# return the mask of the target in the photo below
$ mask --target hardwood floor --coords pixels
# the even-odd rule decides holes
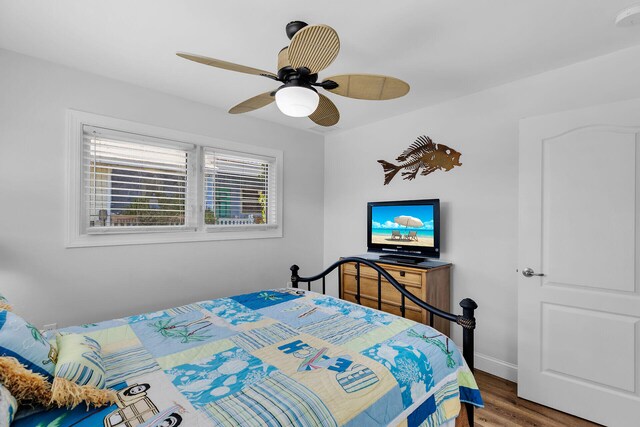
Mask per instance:
[[[475,370],[475,376],[486,407],[482,409],[476,409],[474,414],[475,426],[480,427],[496,426],[563,427],[569,426],[576,427],[599,426],[593,423],[517,397],[516,384],[484,372]]]

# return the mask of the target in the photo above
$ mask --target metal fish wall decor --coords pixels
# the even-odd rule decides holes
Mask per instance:
[[[391,181],[400,170],[404,170],[401,174],[404,180],[414,180],[419,172],[423,177],[437,170],[449,171],[457,166],[461,166],[460,159],[461,153],[445,145],[434,143],[431,138],[426,136],[419,136],[414,143],[397,158],[398,165],[393,164],[384,160],[377,160],[382,166],[385,174],[384,185],[388,185]]]

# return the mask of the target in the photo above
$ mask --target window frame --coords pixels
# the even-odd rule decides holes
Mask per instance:
[[[204,219],[205,203],[205,191],[201,191],[200,194],[203,198],[200,203],[203,214],[202,223],[207,232],[219,232],[227,230],[250,229],[257,229],[274,228],[281,223],[281,218],[279,210],[277,212],[276,224],[258,224],[236,225],[218,225],[206,224]],[[258,159],[269,162],[273,161],[277,174],[279,170],[277,158],[263,154],[234,151],[228,150],[223,148],[203,147],[201,151],[202,160],[201,164],[204,169],[205,163],[206,150],[218,153],[223,156],[226,155],[237,156],[243,154],[254,159]],[[206,177],[206,170],[203,170],[200,181],[204,190]],[[276,196],[281,195],[281,190],[278,186],[278,177],[276,174]],[[274,200],[271,194],[269,204],[273,203]],[[279,203],[276,200],[276,209],[279,209]]]
[[[86,207],[86,192],[82,190],[81,199],[81,204],[85,207],[81,213],[80,222],[81,234],[132,234],[154,232],[193,231],[197,230],[197,216],[193,213],[191,208],[188,203],[191,200],[195,200],[197,196],[197,189],[194,184],[198,178],[197,173],[197,167],[199,147],[191,143],[185,143],[181,141],[174,141],[160,140],[159,138],[140,135],[136,135],[136,140],[129,141],[134,143],[183,150],[187,155],[185,195],[185,225],[159,226],[96,227],[90,227],[87,225],[89,221],[88,214]],[[120,133],[123,140],[133,133],[99,127],[82,123],[81,128],[88,126],[95,128],[96,131],[106,131],[104,138],[109,139]],[[86,179],[84,173],[80,178],[82,180]],[[81,160],[84,169],[84,157]],[[84,129],[82,129],[83,133],[83,145],[84,143]],[[81,189],[85,189],[83,188],[84,180],[81,184]]]
[[[70,109],[67,112],[67,200],[67,229],[65,246],[69,248],[82,247],[168,243],[269,238],[282,238],[283,231],[283,151],[210,137]],[[83,169],[83,129],[85,125],[108,129],[162,139],[195,146],[189,168],[187,207],[189,218],[184,227],[172,228],[147,227],[121,228],[110,230],[92,230],[88,233],[88,225],[86,221]],[[275,171],[275,195],[269,195],[276,204],[276,224],[251,224],[251,226],[215,226],[204,224],[204,149],[210,149],[231,152],[240,155],[273,158]]]

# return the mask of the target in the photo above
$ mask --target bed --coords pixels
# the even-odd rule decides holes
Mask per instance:
[[[473,424],[473,406],[481,407],[483,403],[470,367],[451,340],[431,327],[400,317],[324,295],[326,275],[340,264],[350,262],[364,263],[379,271],[392,285],[395,280],[376,264],[360,258],[344,258],[316,277],[299,277],[297,265],[292,267],[292,287],[268,290],[212,300],[124,318],[72,327],[60,331],[86,334],[101,343],[108,380],[107,386],[117,391],[117,404],[101,408],[56,409],[15,420],[12,426],[92,427],[179,426],[319,426],[454,425],[463,405]],[[473,309],[462,316],[434,311],[435,315],[449,315],[457,324],[465,325],[465,355],[469,350],[469,336],[473,337]],[[311,291],[311,282],[322,279],[322,294]],[[398,292],[407,292],[396,283]],[[306,281],[308,289],[298,287]]]

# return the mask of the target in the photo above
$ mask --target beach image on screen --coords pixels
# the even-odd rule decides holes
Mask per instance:
[[[434,222],[433,205],[408,205],[406,206],[373,206],[371,216],[371,239],[373,244],[392,244],[396,243],[400,245],[411,246],[434,247]]]

